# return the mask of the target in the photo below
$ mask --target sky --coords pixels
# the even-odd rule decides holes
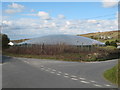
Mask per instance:
[[[8,35],[11,40],[17,39],[32,38],[41,36],[45,35],[54,34],[68,34],[73,35],[89,33],[98,32],[110,31],[114,30],[118,30],[118,9],[117,2],[105,2],[108,0],[103,0],[103,2],[3,2],[2,5],[2,20],[0,26],[2,23],[2,33],[4,33]]]

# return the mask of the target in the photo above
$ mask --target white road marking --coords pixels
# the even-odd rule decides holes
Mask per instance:
[[[90,82],[96,83],[95,82],[97,81],[90,80]]]
[[[66,76],[70,74],[67,73],[64,73]]]
[[[70,76],[74,78],[78,76],[72,75]]]
[[[58,73],[63,73],[59,71]]]
[[[93,84],[93,85],[98,87],[102,87],[102,86],[97,84]]]
[[[41,69],[46,71],[50,71],[50,69],[53,70],[49,73],[55,73],[56,70],[57,72],[57,70],[49,68],[47,69],[46,70],[42,64]],[[77,80],[75,81],[79,80],[76,78],[78,76],[72,75],[70,76],[72,80]],[[80,82],[88,84],[88,83],[92,82],[96,82],[97,81],[90,80],[90,82],[84,81],[80,81]],[[68,73],[64,73],[64,77],[67,78],[69,78],[68,74],[69,75]],[[60,71],[58,71],[57,75],[61,75],[63,73]],[[102,86],[97,84],[93,84],[93,85],[98,87],[102,87]],[[78,79],[85,80],[87,79],[84,78],[80,78]],[[104,85],[109,87],[111,85],[105,84]],[[23,62],[30,63],[26,61],[25,61]]]
[[[45,68],[41,68],[41,70],[45,70]]]
[[[84,62],[87,63],[102,63],[100,62]]]
[[[108,86],[112,86],[107,84],[104,86],[110,87]]]
[[[61,75],[59,72],[57,75]]]
[[[64,75],[66,76],[63,77],[68,78],[69,76]]]
[[[84,78],[79,78],[79,79],[83,80],[87,80]]]
[[[79,80],[76,78],[70,78],[73,80]]]
[[[86,83],[91,83],[86,81],[81,81],[79,82]]]

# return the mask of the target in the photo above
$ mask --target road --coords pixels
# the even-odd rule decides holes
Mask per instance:
[[[114,60],[99,62],[89,62],[91,63],[85,62],[76,62],[58,61],[54,60],[38,59],[19,58],[11,57],[7,57],[5,56],[3,57],[4,63],[2,66],[2,77],[3,75],[2,86],[4,88],[117,88],[117,86],[104,79],[103,75],[102,75],[104,71],[112,67],[116,64],[117,64],[117,60],[118,59]]]

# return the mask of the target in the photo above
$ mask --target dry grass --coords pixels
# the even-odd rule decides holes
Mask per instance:
[[[30,55],[30,57],[37,56],[40,58],[46,58],[47,56],[48,60],[50,58],[58,59],[67,60],[73,60],[78,61],[76,60],[81,61],[81,60],[88,61],[99,61],[109,59],[118,58],[118,56],[119,50],[115,49],[105,49],[105,47],[90,46],[82,47],[78,46],[80,47],[75,46],[63,45],[25,45],[23,46],[17,46],[11,47],[8,49],[4,50],[5,53],[14,55],[18,56],[19,55]]]

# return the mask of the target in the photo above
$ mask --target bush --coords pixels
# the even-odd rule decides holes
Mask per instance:
[[[112,46],[117,47],[117,42],[115,41],[110,41],[112,42],[106,41],[105,44],[107,46]]]
[[[110,43],[111,42],[107,41],[106,40],[105,45],[109,46],[107,45],[110,45]]]
[[[117,43],[115,41],[111,41],[110,45],[113,46],[117,47]]]
[[[2,48],[5,49],[9,47],[8,43],[10,42],[10,41],[7,35],[6,34],[2,34]]]
[[[10,48],[5,50],[6,53],[8,53],[16,55],[31,55],[35,56],[33,55],[40,57],[55,57],[56,59],[60,59],[65,60],[65,59],[69,60],[73,60],[77,61],[81,60],[86,61],[99,61],[111,59],[118,58],[120,52],[117,48],[112,46],[102,47],[91,46],[91,47],[86,46],[82,46],[76,47],[78,46],[62,45],[19,45],[21,46],[16,46],[10,47]]]

